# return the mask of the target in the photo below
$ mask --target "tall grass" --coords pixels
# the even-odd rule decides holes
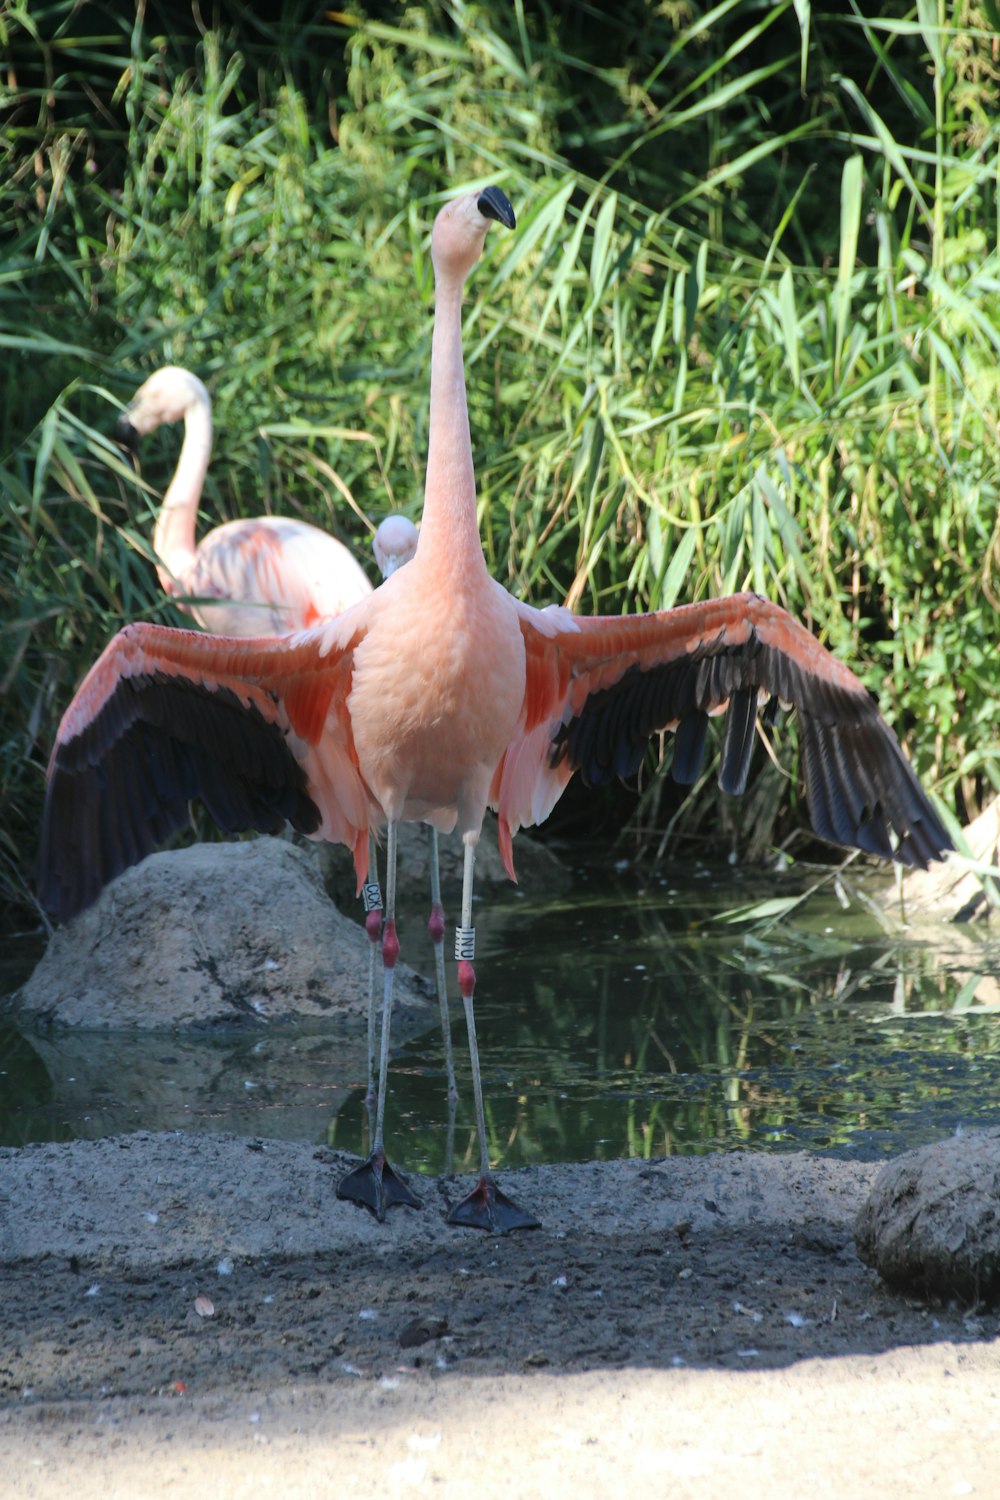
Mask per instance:
[[[2,667],[0,879],[16,905],[28,900],[48,747],[76,680],[126,618],[178,619],[157,591],[149,544],[153,513],[177,453],[176,433],[147,445],[140,480],[108,440],[118,405],[158,363],[185,362],[211,385],[218,439],[203,508],[212,517],[270,511],[308,515],[367,553],[366,527],[392,507],[420,513],[432,286],[427,237],[436,204],[457,186],[500,180],[519,213],[516,235],[493,235],[468,292],[466,350],[483,535],[492,571],[525,599],[618,613],[750,586],[790,607],[860,671],[905,739],[925,781],[965,816],[1000,782],[996,659],[1000,642],[998,152],[995,6],[926,0],[902,18],[861,3],[837,19],[796,4],[724,0],[711,10],[628,0],[611,13],[579,7],[431,0],[420,8],[370,4],[366,16],[289,5],[280,25],[238,9],[225,20],[151,4],[128,17],[111,6],[25,3],[6,12],[0,213],[10,232],[0,268],[0,349],[8,377],[0,424]],[[794,801],[779,814],[763,770],[753,847],[785,835],[799,817]],[[673,831],[721,834],[716,801],[694,797]],[[645,807],[659,840],[668,810]]]

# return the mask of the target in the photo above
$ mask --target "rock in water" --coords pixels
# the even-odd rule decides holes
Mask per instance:
[[[276,838],[261,838],[239,842],[198,844],[184,850],[154,854],[126,872],[104,890],[96,903],[54,934],[47,951],[14,1003],[19,1016],[35,1024],[96,1029],[171,1029],[237,1023],[252,1025],[292,1019],[353,1020],[360,1026],[366,1017],[370,944],[361,922],[361,902],[355,903],[356,921],[340,913],[325,893],[313,853]],[[402,963],[397,971],[400,988],[393,1033],[403,1035],[433,1022],[427,987]]]

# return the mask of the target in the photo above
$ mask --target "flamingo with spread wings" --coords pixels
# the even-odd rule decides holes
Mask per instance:
[[[227,640],[140,623],[117,634],[84,681],[61,723],[50,762],[40,870],[40,896],[51,914],[65,921],[186,821],[189,799],[199,797],[222,828],[278,831],[286,820],[309,837],[338,840],[352,848],[359,884],[367,873],[369,830],[387,824],[386,983],[378,1117],[371,1159],[339,1187],[381,1217],[395,1198],[393,1177],[385,1162],[381,1115],[393,969],[399,949],[395,920],[396,833],[400,820],[420,820],[464,838],[462,920],[456,936],[459,986],[467,1020],[480,1154],[479,1181],[449,1213],[449,1222],[503,1232],[537,1223],[499,1190],[489,1164],[474,1015],[473,877],[475,853],[487,805],[498,810],[501,850],[513,876],[513,834],[546,816],[575,770],[596,783],[634,769],[652,732],[675,729],[674,775],[690,782],[700,765],[708,716],[725,713],[719,784],[733,794],[745,787],[759,707],[789,704],[798,712],[802,767],[813,825],[821,837],[920,867],[950,849],[950,839],[877,707],[858,679],[782,609],[749,593],[637,617],[579,618],[562,608],[538,610],[517,601],[487,573],[479,532],[463,365],[461,308],[463,288],[493,219],[513,228],[514,214],[502,192],[492,188],[455,199],[438,213],[431,238],[436,290],[425,501],[417,555],[372,594],[340,616],[286,639]]]

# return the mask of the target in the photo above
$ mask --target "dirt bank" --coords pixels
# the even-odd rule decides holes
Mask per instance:
[[[455,1179],[419,1179],[422,1211],[397,1210],[383,1227],[333,1194],[348,1159],[303,1145],[240,1138],[142,1134],[0,1153],[0,1261],[5,1292],[0,1421],[5,1496],[131,1497],[432,1493],[527,1496],[572,1488],[585,1495],[613,1495],[658,1480],[680,1497],[735,1483],[745,1496],[994,1495],[1000,1475],[1000,1346],[997,1315],[921,1305],[887,1291],[853,1253],[852,1219],[878,1167],[808,1158],[743,1155],[525,1169],[504,1182],[545,1227],[503,1240],[447,1228],[442,1213],[460,1186]]]

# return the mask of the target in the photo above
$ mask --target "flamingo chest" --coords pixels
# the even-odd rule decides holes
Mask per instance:
[[[524,648],[517,620],[502,594],[495,600],[492,588],[485,597],[445,591],[439,598],[424,596],[416,610],[399,609],[379,620],[356,651],[349,707],[353,738],[361,772],[389,817],[417,818],[456,807],[471,797],[485,804],[489,779],[517,724],[523,704],[525,676]]]

